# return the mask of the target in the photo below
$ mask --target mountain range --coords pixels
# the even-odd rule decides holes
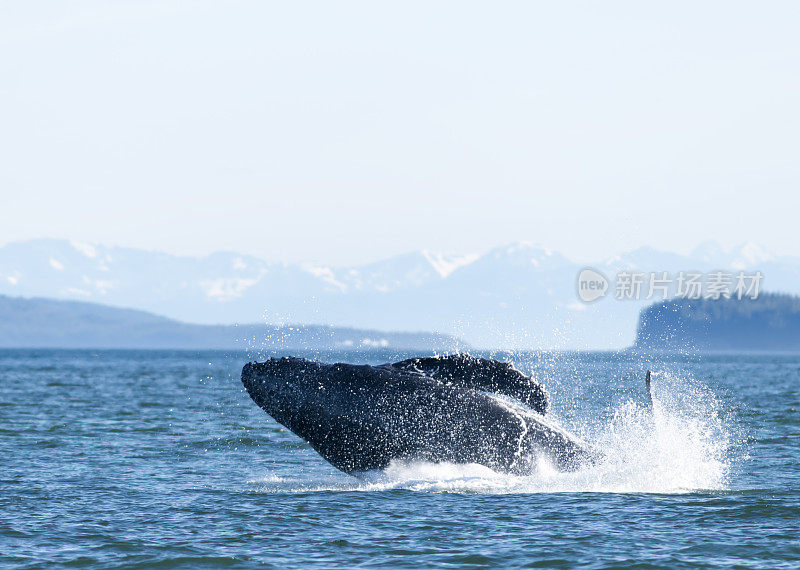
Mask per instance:
[[[207,324],[252,323],[326,325],[397,331],[427,330],[457,336],[474,346],[512,348],[621,348],[634,342],[638,312],[654,299],[622,301],[610,297],[587,305],[576,298],[577,273],[588,264],[611,278],[621,270],[662,271],[760,270],[764,275],[764,290],[800,293],[800,258],[775,256],[750,242],[727,250],[710,241],[686,255],[642,247],[596,263],[578,263],[540,245],[514,243],[479,254],[454,256],[423,251],[401,255],[370,264],[346,267],[307,264],[271,263],[255,257],[223,251],[199,258],[173,255],[166,253],[53,239],[37,239],[0,246],[0,294],[88,301],[143,310],[190,323]]]

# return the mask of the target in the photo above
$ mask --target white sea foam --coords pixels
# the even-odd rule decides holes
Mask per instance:
[[[731,437],[719,417],[717,399],[705,388],[683,378],[658,375],[655,384],[661,388],[656,392],[653,411],[631,401],[621,404],[607,422],[587,429],[590,441],[603,452],[604,459],[573,472],[559,472],[542,459],[538,460],[536,472],[527,476],[501,474],[481,465],[395,461],[381,472],[371,472],[357,478],[337,474],[323,479],[306,478],[284,479],[270,475],[251,484],[266,492],[357,491],[381,491],[400,489],[427,492],[447,492],[489,494],[580,492],[639,493],[683,493],[701,490],[721,490],[728,486]]]

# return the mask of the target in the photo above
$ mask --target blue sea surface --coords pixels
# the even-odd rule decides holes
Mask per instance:
[[[317,566],[674,568],[715,566],[761,568],[800,568],[800,355],[643,356],[630,353],[489,353],[535,375],[551,391],[555,420],[604,450],[607,460],[573,473],[559,473],[545,463],[530,477],[500,475],[477,465],[400,463],[358,479],[336,471],[303,442],[271,419],[250,400],[239,382],[241,366],[256,355],[220,352],[0,350],[0,565],[7,567],[296,567]],[[312,354],[326,361],[378,363],[412,356],[387,352]],[[655,410],[649,413],[643,379],[645,368],[653,369]]]

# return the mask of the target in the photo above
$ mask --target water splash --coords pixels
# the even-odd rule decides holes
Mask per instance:
[[[632,400],[621,403],[607,419],[596,424],[583,426],[587,439],[603,453],[603,459],[573,472],[559,472],[543,458],[537,458],[535,473],[524,476],[503,474],[477,464],[432,463],[415,461],[395,461],[384,470],[355,478],[338,473],[322,479],[283,478],[268,474],[266,478],[248,482],[258,491],[283,493],[325,491],[358,491],[371,492],[402,489],[415,491],[496,494],[579,492],[631,493],[684,493],[702,490],[722,490],[728,488],[731,465],[731,432],[720,418],[719,402],[712,392],[690,378],[678,375],[660,374],[654,378],[655,388],[653,410]]]

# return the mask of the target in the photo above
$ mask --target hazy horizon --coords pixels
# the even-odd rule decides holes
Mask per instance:
[[[724,271],[731,291],[741,275],[760,276],[758,290],[797,293],[800,258],[775,256],[753,244],[729,251],[708,243],[687,256],[668,251],[639,249],[602,259],[574,260],[553,249],[506,244],[483,255],[455,257],[428,252],[381,259],[372,264],[344,265],[309,263],[276,263],[230,251],[204,257],[171,256],[157,250],[121,249],[62,240],[46,240],[0,246],[0,293],[64,299],[91,300],[116,306],[142,309],[186,322],[210,324],[259,322],[318,324],[401,331],[430,330],[459,336],[474,346],[503,346],[549,348],[616,348],[631,344],[639,311],[660,293],[644,286],[655,271],[675,292],[681,271],[693,275],[712,288],[713,272]],[[578,283],[588,279],[600,283],[602,300],[580,294]],[[626,292],[623,276],[635,272],[641,286]]]

